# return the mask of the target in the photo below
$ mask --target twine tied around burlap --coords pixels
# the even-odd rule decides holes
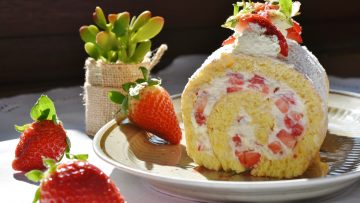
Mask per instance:
[[[114,118],[114,113],[119,110],[120,106],[111,102],[108,98],[108,91],[118,91],[123,93],[122,84],[135,81],[137,79],[143,77],[139,67],[143,66],[150,71],[160,60],[164,53],[167,49],[167,45],[163,44],[161,46],[152,52],[147,54],[142,63],[136,64],[107,64],[100,60],[97,61],[92,58],[88,58],[85,63],[86,75],[84,87],[85,118],[85,130],[88,135],[95,135],[96,133],[101,127]]]

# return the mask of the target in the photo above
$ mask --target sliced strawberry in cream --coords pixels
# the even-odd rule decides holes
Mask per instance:
[[[289,129],[291,129],[295,124],[293,120],[287,115],[284,117],[284,122],[286,127]]]
[[[247,151],[241,152],[235,151],[235,154],[240,162],[242,164],[247,168],[251,168],[259,162],[261,157],[260,153],[252,151]]]
[[[299,113],[295,111],[291,111],[289,114],[289,115],[292,119],[296,121],[300,121],[303,117],[303,114],[301,113]]]
[[[279,130],[281,131],[276,135],[279,140],[285,145],[289,148],[291,148],[291,149],[295,147],[296,143],[297,142],[295,137],[287,132],[288,131],[283,130]]]
[[[268,148],[275,154],[278,154],[282,152],[281,143],[278,141],[273,141],[272,143],[268,144]]]
[[[204,111],[208,101],[208,95],[207,91],[199,91],[197,94],[197,99],[195,105],[195,119],[197,123],[197,124],[202,125],[206,122],[206,118],[204,114]]]
[[[287,100],[283,98],[280,98],[276,100],[275,103],[275,104],[279,110],[283,113],[287,113],[289,109],[289,104]]]
[[[260,76],[255,74],[249,81],[249,82],[253,84],[257,84],[264,85],[265,84],[264,79],[264,78]]]
[[[227,93],[231,93],[236,92],[243,90],[243,88],[238,86],[234,86],[232,87],[228,87],[227,89]]]
[[[232,74],[229,79],[229,83],[233,85],[242,85],[244,84],[244,80],[242,75],[240,74]]]
[[[235,144],[235,146],[240,146],[241,144],[241,139],[240,135],[236,134],[238,135],[236,135],[232,137],[232,140]]]
[[[300,136],[304,130],[304,127],[300,124],[296,124],[292,127],[291,132],[291,134],[294,136]]]

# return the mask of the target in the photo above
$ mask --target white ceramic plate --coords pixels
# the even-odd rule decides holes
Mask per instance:
[[[329,173],[324,177],[317,176],[316,170],[300,178],[288,180],[276,180],[265,178],[253,177],[247,174],[236,174],[232,173],[211,171],[196,165],[186,154],[185,140],[178,146],[163,144],[161,140],[129,123],[119,125],[112,121],[105,125],[94,137],[93,146],[97,155],[120,170],[141,177],[157,191],[187,199],[224,202],[233,201],[285,201],[312,198],[331,194],[350,185],[360,178],[360,99],[358,95],[341,92],[331,92],[329,106],[329,132],[321,151],[322,160],[329,164]],[[174,105],[179,115],[180,99],[175,97]]]

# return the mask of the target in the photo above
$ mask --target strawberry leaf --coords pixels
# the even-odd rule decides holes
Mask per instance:
[[[122,103],[125,98],[125,96],[119,92],[115,91],[110,91],[108,94],[108,98],[113,102],[117,104],[122,104]]]
[[[53,120],[57,125],[57,117],[55,107],[53,102],[50,98],[45,95],[41,95],[40,97],[32,108],[30,114],[31,118],[35,121],[46,120]]]
[[[136,86],[136,83],[132,82],[128,82],[130,83],[126,83],[122,85],[122,87],[125,92],[129,92],[129,89],[132,87]]]
[[[279,0],[280,11],[288,18],[291,18],[292,10],[292,0]]]
[[[146,80],[144,79],[138,79],[137,78],[136,83],[140,84],[146,82]]]
[[[149,81],[148,79],[148,84],[149,86],[153,86],[161,84],[161,80],[153,78],[152,77]]]
[[[140,69],[143,75],[145,81],[148,81],[149,77],[149,73],[148,69],[144,67],[140,67],[139,69]]]
[[[39,187],[36,191],[34,198],[32,203],[37,203],[40,199],[40,189]]]
[[[44,175],[43,171],[39,170],[33,170],[31,171],[26,173],[25,175],[30,181],[35,182],[39,182],[43,179]]]
[[[88,158],[88,154],[76,154],[78,155],[73,155],[73,158],[79,160],[86,161]]]
[[[19,133],[23,133],[30,125],[31,124],[26,124],[22,126],[14,125],[16,126],[14,126],[16,131],[21,132]]]
[[[127,114],[129,106],[128,108],[128,97],[125,97],[125,98],[122,103],[121,105],[122,107],[122,111],[126,114]]]

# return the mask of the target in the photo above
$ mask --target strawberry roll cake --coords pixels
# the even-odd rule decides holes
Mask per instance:
[[[193,75],[190,79],[182,95],[181,105],[186,137],[188,154],[197,163],[209,169],[242,172],[250,170],[252,175],[282,178],[292,178],[303,174],[318,153],[327,131],[327,116],[328,80],[325,71],[314,55],[304,47],[298,44],[302,42],[301,35],[301,26],[291,18],[298,13],[300,3],[279,0],[262,3],[256,3],[248,2],[235,4],[234,15],[223,25],[234,30],[234,34],[223,43],[223,47],[214,52]]]

